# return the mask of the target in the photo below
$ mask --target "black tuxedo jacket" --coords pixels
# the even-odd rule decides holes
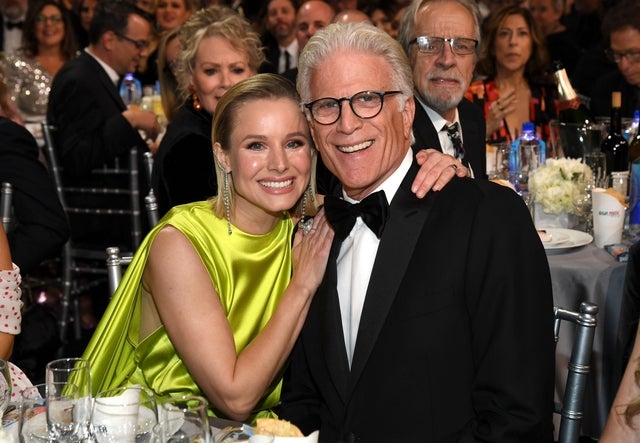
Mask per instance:
[[[486,148],[485,144],[486,136],[486,127],[484,117],[479,109],[466,99],[463,99],[458,108],[464,146],[469,163],[473,169],[475,178],[487,178],[486,171]],[[429,117],[419,101],[416,97],[415,115],[413,125],[413,130],[415,141],[413,147],[415,152],[421,149],[433,148],[442,152],[442,148],[439,141],[438,132],[441,128],[435,128]]]
[[[139,155],[138,164],[144,165],[144,152],[149,148],[139,134],[121,114],[126,108],[116,87],[102,67],[90,54],[83,52],[79,57],[66,63],[54,78],[49,96],[47,120],[56,127],[55,148],[64,171],[63,178],[66,185],[76,185],[100,187],[117,185],[126,187],[126,176],[119,182],[92,174],[90,170],[104,166],[113,166],[116,162],[127,167],[129,160],[129,150],[137,146]],[[100,219],[74,215],[71,219],[72,237],[76,242],[91,243],[95,247],[119,245],[123,248],[129,249],[131,227],[127,220],[117,223],[105,218]],[[149,188],[147,174],[139,173],[141,205],[145,207],[143,199]],[[67,205],[84,207],[92,204],[91,199],[81,198],[74,201],[67,201]],[[116,207],[130,207],[126,197],[116,196],[111,204]],[[144,216],[141,220],[146,223]]]
[[[484,180],[454,179],[442,191],[430,193],[421,201],[409,190],[418,168],[414,163],[390,204],[390,216],[380,242],[366,296],[351,368],[347,362],[336,283],[337,277],[336,260],[341,243],[334,241],[324,279],[315,295],[284,380],[280,415],[299,425],[305,433],[319,428],[321,442],[377,442],[402,441],[440,442],[551,442],[554,380],[553,304],[550,276],[545,253],[525,205],[513,191]]]
[[[0,117],[0,182],[9,182],[13,189],[12,200],[13,212],[16,222],[15,228],[8,233],[9,244],[13,261],[25,272],[32,270],[42,261],[59,255],[61,247],[69,237],[70,232],[66,217],[57,195],[54,184],[43,164],[38,160],[39,152],[35,139],[24,127],[4,117]]]

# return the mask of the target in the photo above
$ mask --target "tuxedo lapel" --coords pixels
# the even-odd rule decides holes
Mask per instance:
[[[415,142],[413,146],[415,152],[422,149],[435,149],[442,152],[442,148],[439,140],[438,133],[422,105],[416,97],[415,115],[413,125],[413,131]]]
[[[362,314],[351,368],[349,388],[353,389],[364,368],[377,339],[407,269],[423,225],[429,213],[429,204],[419,204],[410,187],[417,171],[417,166],[415,162],[399,188],[390,205],[390,215],[380,242],[368,287]]]

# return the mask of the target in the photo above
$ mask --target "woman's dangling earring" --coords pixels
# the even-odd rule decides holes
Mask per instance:
[[[300,219],[298,225],[298,229],[302,230],[304,235],[308,234],[311,230],[313,226],[313,217],[310,216],[308,217],[305,215],[307,206],[307,199],[309,195],[313,202],[315,199],[311,191],[312,189],[310,183],[308,187],[303,195],[301,203],[301,210]]]
[[[221,171],[223,174],[223,201],[225,209],[225,213],[227,221],[228,230],[228,234],[231,235],[232,233],[231,225],[230,208],[230,201],[229,178],[230,173],[225,170],[221,167]]]
[[[193,85],[189,85],[189,92],[191,93],[192,103],[193,101],[193,106],[196,111],[201,111],[202,109],[202,105],[200,101]]]

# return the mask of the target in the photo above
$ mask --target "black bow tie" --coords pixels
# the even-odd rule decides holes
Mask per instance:
[[[335,234],[340,240],[344,240],[350,233],[355,223],[357,217],[360,216],[366,225],[380,238],[384,229],[385,224],[388,217],[389,207],[384,191],[378,191],[368,196],[359,203],[353,204],[333,196],[326,196],[324,200],[324,206],[326,215],[328,220],[335,230]]]
[[[23,21],[18,21],[20,22],[13,22],[15,23],[10,22],[6,22],[5,25],[8,30],[17,29],[22,29],[23,27]]]

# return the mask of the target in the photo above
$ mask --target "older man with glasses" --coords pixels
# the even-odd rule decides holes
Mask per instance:
[[[319,442],[506,442],[535,443],[552,441],[554,358],[552,291],[546,255],[524,204],[514,191],[487,181],[455,177],[441,190],[420,199],[410,190],[419,167],[410,145],[415,106],[411,68],[400,44],[383,31],[365,23],[333,24],[315,34],[301,52],[297,85],[314,141],[326,166],[342,184],[324,199],[324,211],[336,233],[323,280],[315,295],[284,380],[279,415],[302,427],[306,434],[319,428]],[[465,43],[453,41],[454,48]],[[449,164],[460,163],[448,157]]]
[[[605,52],[609,59],[617,65],[617,69],[601,77],[593,86],[591,97],[591,110],[594,116],[609,116],[611,108],[611,92],[616,91],[622,92],[622,116],[632,118],[635,110],[640,108],[640,3],[636,0],[625,0],[610,9],[604,17],[602,26],[603,32],[609,43],[609,47]]]
[[[480,39],[480,14],[475,0],[416,0],[409,7],[400,25],[398,39],[407,53],[412,67],[415,86],[416,110],[413,129],[415,138],[414,147],[418,149],[434,148],[458,158],[466,166],[470,166],[473,177],[486,179],[486,153],[485,142],[486,132],[484,115],[463,96],[472,81]]]

